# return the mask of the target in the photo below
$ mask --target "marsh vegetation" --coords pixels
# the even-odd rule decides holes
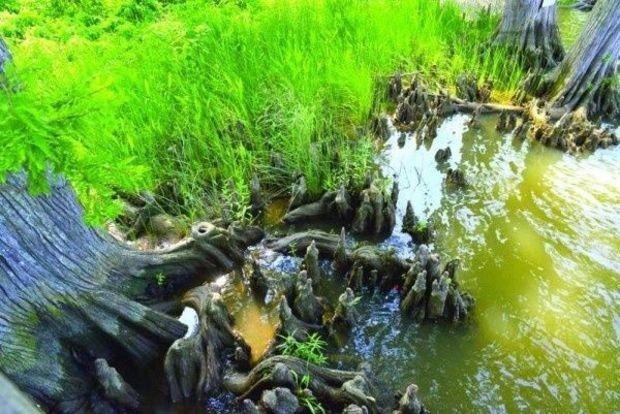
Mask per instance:
[[[223,0],[12,0],[0,3],[0,365],[0,397],[13,412],[110,413],[144,412],[349,413],[508,412],[531,411],[613,411],[620,401],[616,388],[619,300],[615,283],[620,273],[619,250],[618,124],[620,112],[620,5],[617,0],[558,1],[507,0],[493,7],[479,2],[420,0]]]

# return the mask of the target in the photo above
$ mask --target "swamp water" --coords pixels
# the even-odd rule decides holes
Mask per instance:
[[[432,247],[446,258],[460,258],[458,279],[463,289],[472,293],[478,302],[468,322],[462,325],[416,324],[400,317],[398,292],[366,293],[358,308],[360,319],[345,347],[327,350],[331,365],[352,369],[362,360],[370,363],[376,376],[378,399],[390,403],[393,399],[392,393],[416,382],[426,407],[436,413],[456,412],[487,413],[536,412],[552,413],[577,412],[613,413],[620,407],[620,289],[620,147],[602,150],[584,158],[565,155],[528,141],[520,142],[495,130],[496,116],[482,117],[477,127],[468,127],[469,115],[456,115],[444,121],[432,143],[417,143],[414,136],[406,135],[403,147],[398,146],[400,134],[393,130],[385,146],[382,163],[385,176],[393,176],[399,182],[400,192],[395,233],[381,244],[406,256],[414,255],[409,236],[399,232],[407,201],[411,201],[418,217],[430,221],[438,234]],[[265,349],[272,338],[277,317],[275,312],[257,304],[243,284],[231,277],[220,281],[239,330],[255,350]],[[260,248],[252,252],[265,267],[284,273],[297,273],[301,260]],[[469,182],[465,189],[447,189],[442,181],[448,167],[463,169]],[[316,293],[334,300],[344,289],[343,283],[328,274]],[[229,397],[208,402],[207,412],[236,412]],[[452,157],[441,166],[433,158],[438,149],[451,147]],[[191,412],[186,407],[175,412]]]
[[[382,385],[401,390],[411,381],[419,385],[422,400],[432,412],[617,412],[620,406],[620,289],[620,148],[604,149],[588,157],[574,157],[541,147],[535,143],[514,141],[512,134],[499,134],[495,129],[496,117],[483,117],[478,128],[467,127],[468,115],[457,115],[445,121],[431,145],[418,145],[410,135],[401,149],[394,131],[385,150],[385,173],[395,175],[400,187],[396,233],[384,243],[400,250],[409,237],[398,232],[407,201],[411,200],[417,214],[433,223],[438,235],[434,248],[444,256],[460,258],[459,282],[478,300],[469,323],[459,327],[440,325],[416,325],[400,319],[398,294],[377,295],[360,306],[362,324],[354,328],[352,340],[341,352],[370,361]],[[460,167],[470,183],[465,189],[449,190],[442,185],[446,167]],[[433,157],[437,150],[449,146],[453,154],[446,165],[438,166]]]

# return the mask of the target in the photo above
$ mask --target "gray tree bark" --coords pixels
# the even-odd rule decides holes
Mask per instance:
[[[4,72],[4,68],[7,61],[11,60],[11,55],[9,51],[8,47],[2,37],[0,37],[0,74],[1,76]]]
[[[493,44],[505,46],[517,53],[531,69],[543,69],[555,67],[562,59],[564,55],[556,15],[557,11],[555,1],[548,6],[543,0],[506,0],[501,22],[493,40]]]
[[[119,392],[130,388],[114,389],[106,378],[95,375],[95,360],[104,359],[112,364],[122,357],[124,366],[140,367],[157,361],[174,341],[184,335],[187,327],[174,318],[147,306],[172,299],[177,293],[201,283],[209,273],[231,270],[243,258],[236,234],[202,222],[194,226],[190,237],[167,249],[154,252],[135,251],[104,234],[84,224],[82,210],[70,185],[62,178],[50,178],[51,193],[35,197],[28,192],[26,174],[9,175],[0,189],[0,370],[22,391],[32,396],[46,409],[55,412],[101,412],[116,409],[127,398]]]
[[[2,408],[2,413],[9,414],[40,414],[43,412],[38,409],[30,399],[19,390],[0,372],[0,405]]]
[[[548,89],[553,111],[551,115],[555,117],[580,108],[586,109],[589,116],[607,116],[614,117],[620,115],[620,98],[618,74],[618,64],[620,56],[620,0],[599,0],[593,9],[591,16],[575,44],[570,50],[567,56],[551,75]]]

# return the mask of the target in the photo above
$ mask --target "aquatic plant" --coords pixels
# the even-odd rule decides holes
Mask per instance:
[[[315,396],[307,389],[303,389],[297,393],[297,397],[301,405],[307,409],[311,414],[326,414],[326,410]]]

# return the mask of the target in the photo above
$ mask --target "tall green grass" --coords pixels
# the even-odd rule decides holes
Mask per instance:
[[[352,178],[361,178],[373,160],[373,144],[364,127],[372,113],[380,109],[379,79],[397,70],[426,72],[431,80],[451,84],[460,73],[468,70],[493,80],[498,90],[513,90],[521,75],[519,68],[502,53],[489,54],[484,47],[498,20],[485,14],[467,20],[456,5],[429,0],[257,0],[253,1],[59,0],[13,0],[0,14],[0,31],[11,47],[16,64],[9,72],[9,91],[0,97],[0,144],[5,152],[0,160],[0,175],[26,166],[36,178],[50,164],[70,178],[85,205],[90,222],[100,223],[118,213],[115,192],[148,189],[160,195],[166,209],[191,216],[217,215],[221,206],[231,195],[230,182],[242,199],[247,198],[249,177],[257,173],[266,188],[276,192],[287,187],[294,173],[303,173],[313,194]]]

